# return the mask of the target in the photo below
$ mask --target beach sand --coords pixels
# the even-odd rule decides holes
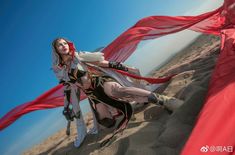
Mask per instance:
[[[171,81],[161,86],[157,91],[158,92],[169,96],[173,96],[184,101],[184,104],[178,109],[171,114],[169,114],[166,110],[151,104],[141,106],[135,109],[135,113],[128,125],[127,129],[115,136],[111,142],[105,147],[100,148],[100,142],[112,134],[112,129],[103,129],[98,135],[88,135],[80,148],[75,148],[73,145],[73,141],[76,136],[75,124],[72,124],[71,134],[68,138],[65,133],[65,129],[63,129],[51,136],[41,143],[24,152],[24,155],[37,155],[35,154],[46,155],[50,154],[55,155],[89,155],[157,155],[175,155],[179,154],[192,130],[198,114],[203,105],[203,102],[206,96],[209,81],[217,58],[220,51],[220,42],[218,37],[206,35],[202,35],[191,44],[176,55],[158,70],[152,72],[151,76],[156,77],[160,77],[173,74],[177,74]],[[87,125],[91,127],[92,121],[91,114],[87,114],[86,119]]]

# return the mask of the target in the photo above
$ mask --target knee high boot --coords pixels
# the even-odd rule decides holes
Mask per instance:
[[[156,104],[160,106],[162,106],[169,110],[169,111],[173,111],[180,107],[183,103],[183,101],[173,97],[170,97],[163,95],[152,93],[148,96],[148,101],[152,103]]]
[[[76,147],[80,147],[80,146],[84,140],[85,136],[86,138],[87,132],[86,126],[85,124],[82,116],[79,118],[75,119],[77,127],[77,134],[78,134],[74,142],[74,146]]]

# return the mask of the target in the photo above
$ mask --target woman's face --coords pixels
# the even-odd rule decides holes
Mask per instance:
[[[63,55],[67,55],[69,52],[69,46],[67,42],[63,39],[59,39],[56,43],[55,46],[58,53]]]

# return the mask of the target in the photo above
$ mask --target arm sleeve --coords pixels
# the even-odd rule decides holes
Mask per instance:
[[[104,59],[104,54],[100,52],[91,52],[83,51],[81,52],[75,54],[75,55],[80,61],[85,62],[92,62],[103,61]]]

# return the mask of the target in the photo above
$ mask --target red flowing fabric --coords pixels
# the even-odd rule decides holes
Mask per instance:
[[[154,78],[146,77],[138,76],[134,74],[131,74],[127,72],[119,70],[116,70],[116,72],[118,72],[122,74],[122,75],[126,75],[126,76],[134,78],[134,79],[143,80],[147,81],[148,83],[155,84],[160,83],[164,83],[168,81],[174,76],[176,75],[172,75],[164,78]]]
[[[221,52],[211,79],[207,96],[204,106],[199,114],[198,119],[192,132],[189,138],[182,151],[181,155],[188,155],[192,154],[199,155],[203,154],[210,155],[216,154],[223,155],[235,155],[235,93],[235,27],[235,0],[229,0],[224,2],[224,10],[222,13],[225,18],[225,23],[223,28],[221,31]]]
[[[212,146],[232,146],[235,150],[235,137],[233,133],[235,130],[235,116],[234,109],[235,97],[234,93],[235,87],[234,83],[235,79],[235,48],[235,35],[234,37],[235,29],[235,8],[234,6],[235,0],[225,0],[224,5],[213,11],[197,16],[180,16],[176,17],[162,16],[153,16],[145,18],[136,23],[135,25],[123,33],[103,50],[106,60],[125,61],[135,50],[139,42],[143,40],[152,39],[187,29],[200,32],[222,36],[221,48],[222,50],[210,83],[208,94],[205,104],[201,111],[194,128],[185,146],[182,151],[182,155],[196,155],[205,154],[205,152],[201,152],[201,147],[204,151]],[[63,105],[62,96],[62,86],[57,86],[34,101],[27,103],[17,107],[0,119],[0,130],[2,130],[24,114],[31,111],[48,108],[52,108]],[[224,150],[223,152],[219,152],[219,154],[235,154],[228,151],[231,150]],[[211,150],[207,150],[206,154],[218,154],[218,152],[213,152]]]
[[[64,105],[64,99],[63,86],[64,85],[60,84],[51,89],[44,93],[40,96],[34,100],[20,105],[16,107],[6,114],[0,119],[0,131],[4,129],[15,121],[23,115],[33,111],[46,109],[59,107]],[[124,72],[116,70],[118,72],[124,75],[134,78],[144,80],[150,83],[163,83],[169,81],[172,77],[173,75],[168,77],[162,78],[150,78],[138,76]],[[80,100],[86,99],[86,95],[82,92],[81,95]]]
[[[144,18],[136,23],[135,25],[123,33],[103,50],[106,59],[120,61],[125,61],[135,50],[140,41],[144,40],[153,39],[164,36],[169,34],[178,32],[187,29],[191,29],[191,30],[205,33],[219,35],[221,26],[224,22],[224,18],[220,16],[223,10],[223,6],[213,11],[197,16],[179,16],[175,17],[165,16],[152,16]]]
[[[202,27],[209,23],[214,23],[208,25],[212,27],[215,23],[220,24],[217,17],[220,13],[222,9],[222,7],[214,11],[197,16],[193,17],[190,16],[186,17],[177,17],[157,16],[153,16],[145,18],[136,23],[136,24],[121,35],[103,50],[106,60],[124,61],[133,53],[136,48],[138,43],[142,40],[150,39],[159,37],[168,34],[176,32],[190,27],[199,30],[203,31]],[[41,100],[36,100],[37,102],[33,101],[26,103],[15,108],[4,116],[4,117],[0,119],[0,131],[6,127],[12,123],[22,115],[35,110],[50,108],[53,108],[57,106],[52,99],[50,103],[47,101],[50,96],[47,96],[47,98],[41,98]],[[62,100],[62,96],[63,92],[61,87],[56,87],[45,93],[46,95],[49,91],[53,96],[61,97],[61,101],[58,106],[63,106]],[[217,34],[219,30],[212,32]],[[205,22],[209,20],[211,22]],[[49,106],[47,104],[53,104]],[[37,106],[37,108],[34,107]]]
[[[235,154],[235,137],[235,93],[235,35],[235,29],[233,28],[231,29],[227,29],[222,31],[222,44],[225,46],[221,49],[221,53],[219,58],[214,72],[211,79],[209,87],[208,95],[203,108],[200,113],[196,124],[191,135],[186,144],[182,152],[182,155],[197,154],[195,155],[206,154],[215,154],[217,153],[222,155],[229,154]]]

